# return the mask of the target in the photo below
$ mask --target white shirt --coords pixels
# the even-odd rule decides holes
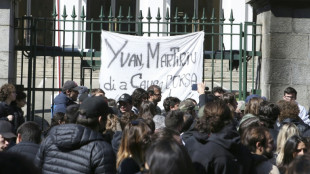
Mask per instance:
[[[310,121],[309,116],[306,109],[305,108],[305,107],[299,104],[298,103],[299,111],[300,109],[299,116],[303,121],[304,123],[309,125],[310,127]]]

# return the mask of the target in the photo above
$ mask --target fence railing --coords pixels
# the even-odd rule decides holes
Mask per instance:
[[[101,63],[99,58],[101,54],[100,47],[100,34],[102,30],[106,30],[126,34],[142,36],[167,36],[184,34],[203,30],[205,34],[204,48],[205,52],[203,79],[211,89],[215,86],[225,86],[226,90],[236,92],[240,100],[245,99],[248,92],[259,92],[259,58],[261,55],[260,49],[256,49],[260,46],[261,35],[255,32],[262,26],[252,22],[238,23],[234,23],[233,11],[227,21],[222,12],[218,20],[213,11],[211,17],[207,18],[204,9],[200,18],[194,13],[190,18],[187,13],[182,17],[178,16],[178,10],[176,7],[175,15],[171,16],[168,9],[163,18],[159,8],[156,16],[152,16],[149,9],[147,13],[143,13],[140,9],[138,16],[134,17],[129,7],[127,16],[122,15],[122,7],[120,7],[117,16],[113,16],[111,8],[107,17],[104,13],[102,7],[97,19],[87,19],[83,8],[78,14],[73,6],[71,15],[68,16],[65,5],[62,14],[57,14],[55,9],[50,17],[43,17],[37,18],[29,17],[15,18],[15,34],[16,46],[15,48],[19,62],[18,67],[18,84],[23,85],[27,93],[28,100],[27,109],[27,119],[32,120],[35,114],[39,112],[45,117],[55,96],[59,91],[65,80],[74,80],[93,89],[93,79],[98,78],[96,71],[98,71]],[[205,66],[210,63],[210,67]],[[233,71],[234,67],[238,70]],[[226,48],[228,44],[229,49]]]

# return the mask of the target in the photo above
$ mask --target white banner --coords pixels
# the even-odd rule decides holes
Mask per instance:
[[[100,88],[104,90],[108,98],[112,98],[117,101],[119,96],[124,93],[131,95],[135,88],[142,88],[146,90],[150,86],[154,84],[160,86],[162,90],[162,101],[157,105],[163,109],[162,103],[165,98],[169,96],[177,97],[181,100],[188,98],[198,99],[198,95],[197,91],[192,91],[192,84],[196,84],[202,81],[203,65],[203,49],[204,31],[182,35],[166,37],[145,37],[120,34],[112,32],[102,31],[100,80],[99,78]]]

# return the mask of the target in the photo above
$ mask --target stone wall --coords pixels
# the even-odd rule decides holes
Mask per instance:
[[[16,62],[14,56],[14,32],[13,19],[14,13],[13,6],[11,0],[1,0],[0,3],[0,56],[0,86],[8,82],[14,83],[15,81],[15,74]]]
[[[309,66],[310,54],[309,50],[310,18],[308,17],[310,13],[310,8],[305,8],[301,9],[296,7],[291,7],[272,5],[271,4],[270,9],[262,12],[257,15],[257,23],[264,25],[261,32],[262,32],[262,77],[261,85],[262,89],[262,94],[274,102],[282,99],[284,89],[289,86],[294,88],[298,91],[297,100],[299,103],[309,109],[310,85],[310,75],[309,77],[310,70]]]

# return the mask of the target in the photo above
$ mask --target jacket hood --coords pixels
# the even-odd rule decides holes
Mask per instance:
[[[233,125],[234,124],[228,124],[230,125],[226,125],[223,129],[216,133],[212,133],[209,138],[208,141],[213,142],[217,144],[222,146],[222,147],[227,149],[231,149],[240,144],[240,137],[236,129]]]
[[[65,149],[69,150],[78,148],[93,141],[101,140],[105,140],[102,134],[89,128],[76,124],[64,124],[54,127],[49,134],[49,136],[52,136],[54,142],[59,149]]]

